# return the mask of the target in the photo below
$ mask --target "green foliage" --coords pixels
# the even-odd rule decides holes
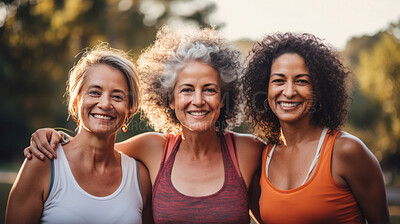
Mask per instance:
[[[350,123],[351,127],[366,143],[379,159],[383,159],[394,154],[400,154],[400,52],[400,38],[399,34],[400,26],[400,21],[396,24],[391,24],[387,29],[372,36],[364,36],[360,38],[353,38],[348,44],[344,52],[348,57],[357,79],[357,88],[355,88],[353,96],[353,101],[350,114]]]
[[[77,128],[72,121],[67,121],[67,112],[64,98],[65,86],[69,69],[80,59],[78,54],[83,48],[93,46],[102,42],[109,42],[112,47],[131,52],[132,56],[136,58],[142,49],[150,44],[154,39],[157,28],[166,23],[170,24],[178,21],[203,26],[208,26],[208,15],[215,9],[214,5],[209,3],[205,4],[195,0],[144,0],[140,1],[130,0],[43,0],[39,1],[24,0],[9,2],[0,2],[0,11],[7,12],[0,16],[0,129],[0,161],[21,160],[23,156],[21,150],[29,144],[30,134],[35,130],[42,127],[65,127],[71,130]],[[133,126],[128,133],[118,139],[124,139],[131,135],[150,129],[143,124],[143,130],[136,130]],[[186,10],[184,15],[178,14],[183,6]],[[139,115],[134,120],[139,123]]]

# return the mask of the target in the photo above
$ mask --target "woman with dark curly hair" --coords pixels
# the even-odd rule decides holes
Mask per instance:
[[[255,44],[244,80],[244,94],[247,99],[246,113],[249,119],[251,128],[259,136],[265,137],[269,142],[264,151],[262,158],[262,172],[260,181],[261,193],[259,202],[261,219],[264,223],[365,223],[365,218],[370,223],[390,223],[389,218],[383,177],[379,164],[374,156],[359,139],[339,129],[345,122],[349,98],[347,83],[350,73],[342,63],[338,54],[322,40],[310,34],[285,33],[266,36],[263,40]]]
[[[259,159],[264,145],[253,136],[228,132],[231,128],[239,124],[243,99],[240,95],[242,87],[240,80],[242,72],[241,55],[229,42],[213,29],[206,29],[194,32],[171,32],[164,26],[158,33],[155,43],[144,51],[138,61],[138,69],[142,84],[142,109],[151,126],[156,130],[164,133],[147,133],[139,135],[116,145],[117,149],[143,162],[148,169],[153,189],[153,215],[155,223],[250,223],[248,193],[253,176],[260,164]],[[38,149],[52,151],[45,136],[53,135],[51,131],[42,130],[35,133],[32,138],[34,144],[24,152],[27,156],[31,149],[35,155],[41,155]],[[58,142],[61,137],[54,133],[51,142]],[[45,142],[43,147],[40,142]]]

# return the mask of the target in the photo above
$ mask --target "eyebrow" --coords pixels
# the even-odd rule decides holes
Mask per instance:
[[[299,74],[294,77],[298,78],[306,76],[310,78],[311,78],[311,75],[309,74]],[[270,77],[274,76],[285,77],[285,75],[281,73],[274,73],[270,75],[272,76]]]
[[[194,85],[186,83],[184,83],[180,85],[177,87],[179,88],[188,86],[186,87],[194,87]],[[214,86],[218,86],[218,84],[212,83],[208,83],[203,86],[205,87]]]
[[[122,94],[126,95],[125,91],[124,91],[121,89],[113,89],[112,92],[115,93],[115,92],[120,93],[124,93]],[[102,87],[98,85],[92,85],[88,86],[88,89],[94,88],[98,89],[102,89]]]

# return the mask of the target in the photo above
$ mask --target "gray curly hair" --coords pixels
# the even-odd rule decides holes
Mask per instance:
[[[169,103],[173,96],[173,92],[180,70],[191,61],[199,61],[208,64],[218,71],[222,93],[222,100],[225,104],[215,124],[217,131],[224,132],[240,124],[242,112],[243,98],[240,94],[242,89],[240,82],[242,76],[243,70],[241,53],[230,43],[226,39],[221,37],[220,33],[211,28],[193,31],[177,32],[172,32],[165,26],[158,31],[154,44],[147,48],[140,56],[138,60],[138,69],[142,83],[143,91],[142,109],[144,116],[148,119],[150,124],[156,131],[160,131],[164,133],[181,133],[181,126],[179,121],[176,117],[174,111],[169,109]]]

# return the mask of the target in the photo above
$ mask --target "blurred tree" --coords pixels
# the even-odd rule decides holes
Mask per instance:
[[[72,121],[66,122],[67,114],[63,97],[68,71],[79,58],[77,54],[83,48],[92,46],[101,42],[109,42],[112,47],[131,51],[136,58],[140,51],[152,42],[157,29],[164,24],[187,23],[202,26],[209,26],[208,15],[214,11],[215,5],[209,2],[198,0],[40,0],[17,0],[15,1],[0,1],[0,149],[0,161],[9,161],[13,156],[19,160],[22,158],[22,149],[28,145],[31,133],[38,128],[59,126],[74,129],[75,125]],[[139,116],[136,116],[129,133],[118,137],[125,138],[149,129],[144,123],[139,121]]]
[[[400,154],[400,49],[400,21],[396,24],[391,24],[387,29],[372,36],[364,36],[360,38],[353,38],[348,44],[344,52],[348,57],[357,77],[357,81],[353,96],[353,101],[350,114],[350,122],[351,128],[355,130],[375,154],[379,160],[388,161],[393,161],[388,159],[391,156]],[[385,165],[395,165],[399,167],[400,163],[395,164],[382,164]]]

